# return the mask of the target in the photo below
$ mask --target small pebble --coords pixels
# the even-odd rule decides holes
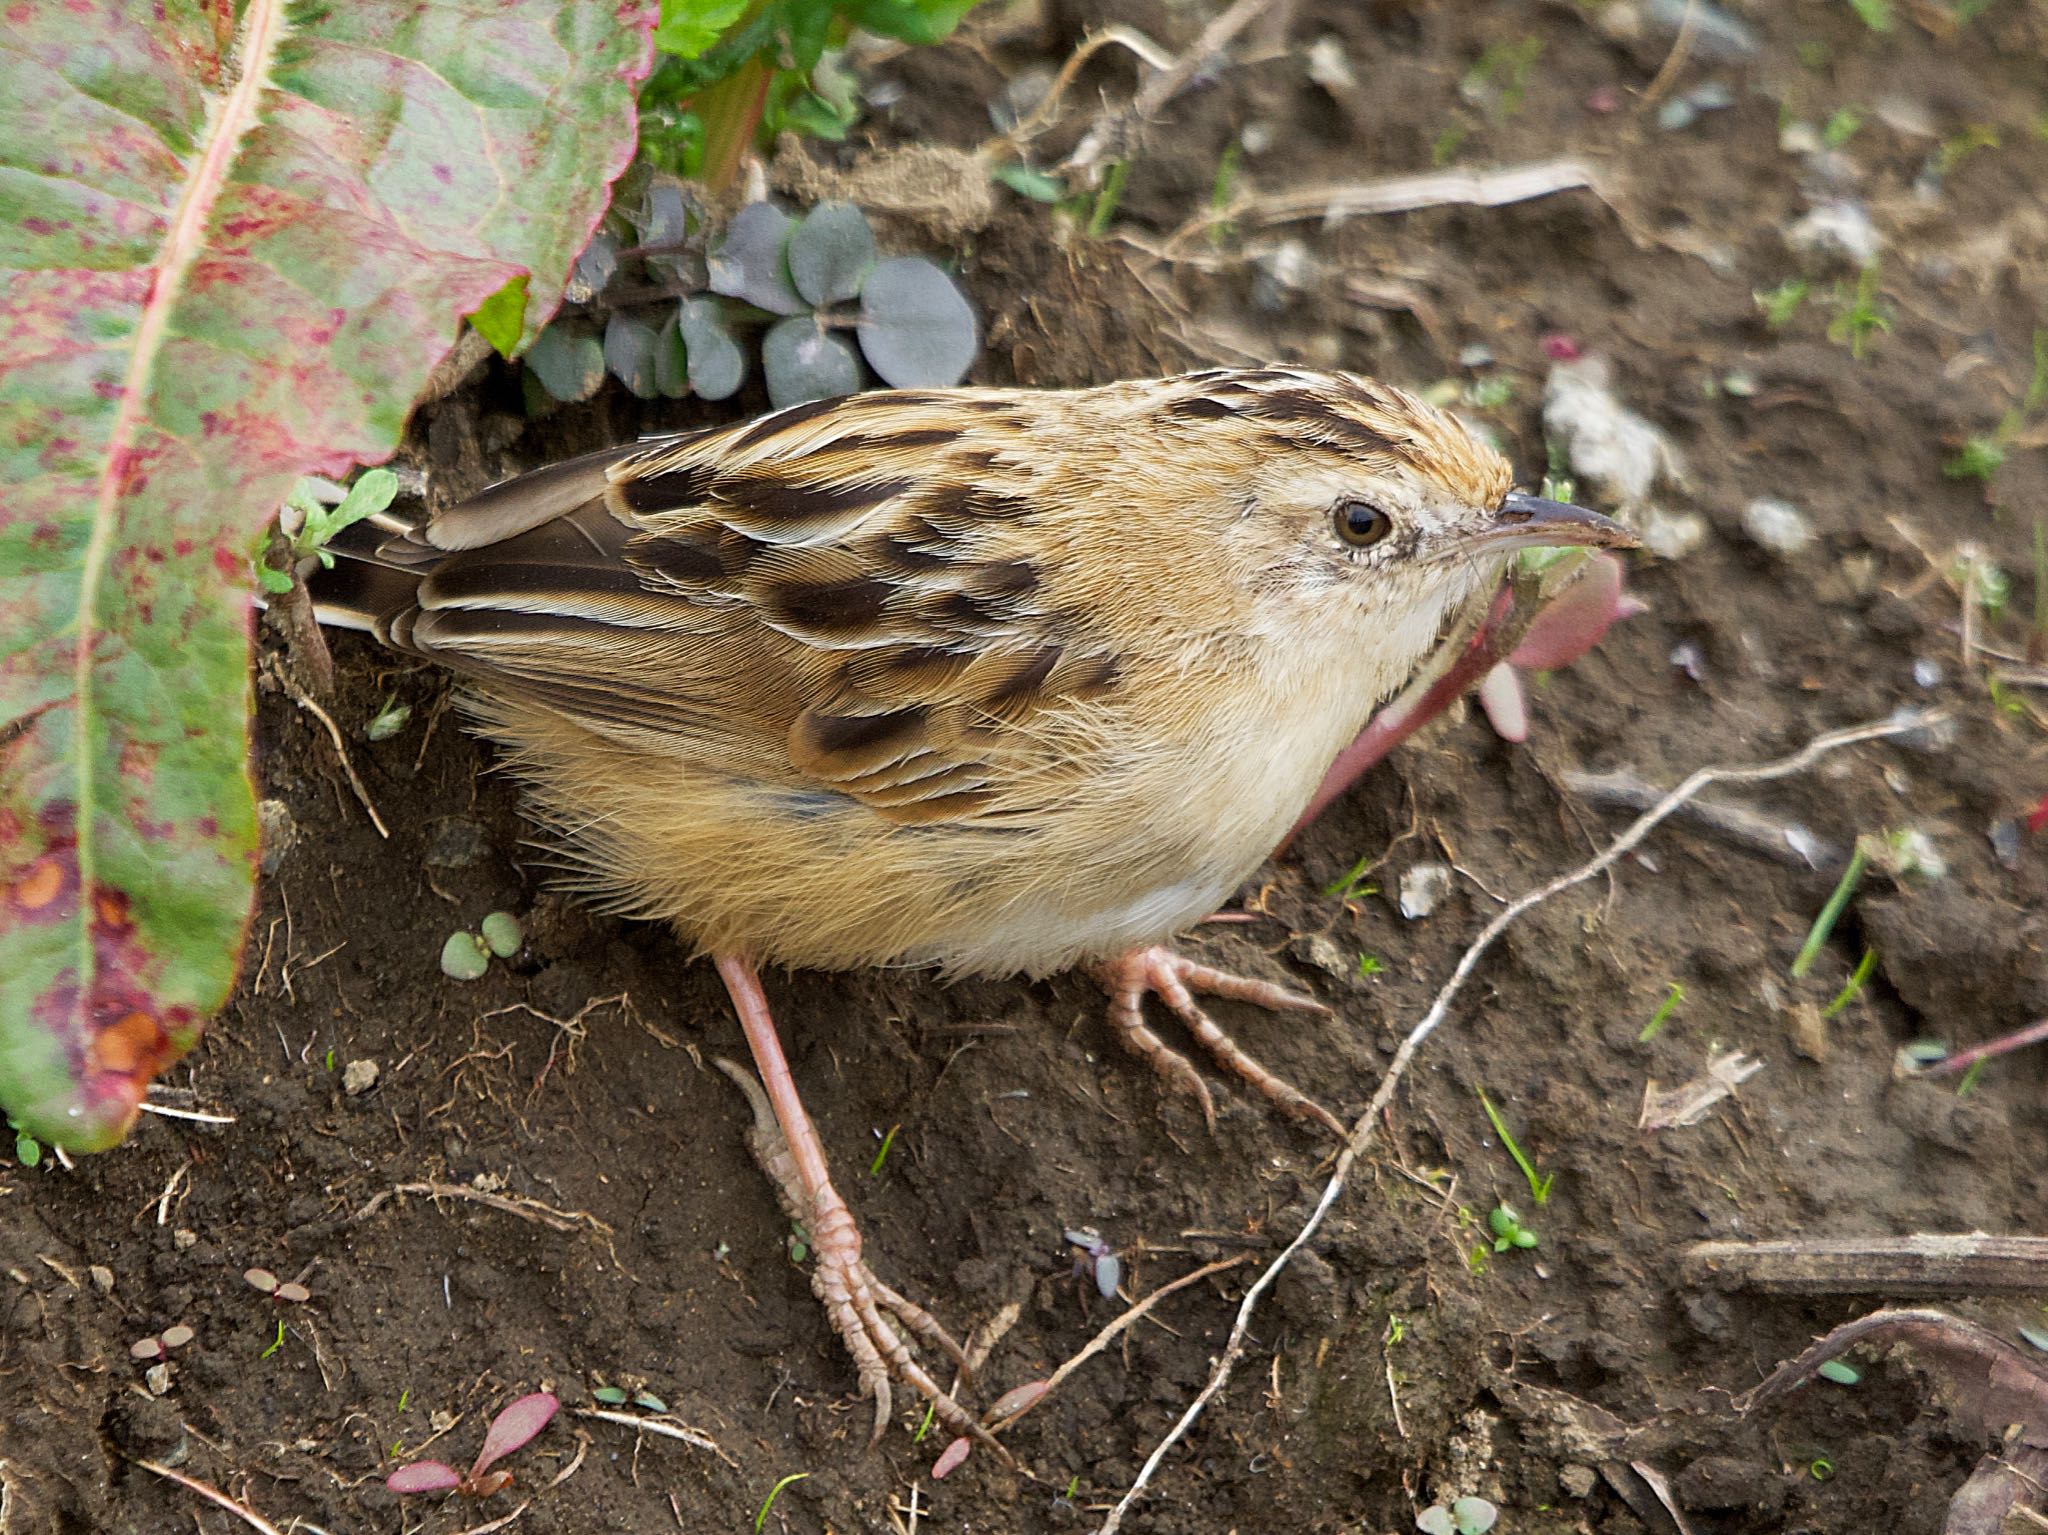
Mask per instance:
[[[89,1267],[88,1272],[92,1287],[102,1295],[110,1294],[115,1286],[115,1277],[113,1271],[105,1265],[95,1264]]]
[[[1867,211],[1860,204],[1849,201],[1824,202],[1793,223],[1784,233],[1785,243],[1795,254],[1860,268],[1877,259],[1884,244]]]
[[[342,1074],[342,1085],[345,1094],[350,1097],[358,1097],[372,1089],[379,1079],[380,1068],[373,1059],[356,1059],[345,1063]]]
[[[1988,836],[1995,858],[2002,867],[2008,870],[2015,870],[2020,866],[2022,835],[2019,821],[2015,818],[2003,818],[1992,823],[1988,830]]]
[[[1674,647],[1669,656],[1669,664],[1682,673],[1695,684],[1703,683],[1707,674],[1706,658],[1701,647],[1696,642],[1686,641]]]
[[[1483,343],[1472,343],[1461,348],[1457,359],[1459,366],[1468,369],[1478,369],[1490,366],[1495,360],[1495,352]]]
[[[1644,548],[1657,557],[1668,560],[1677,560],[1697,550],[1706,540],[1709,530],[1704,518],[1694,513],[1672,513],[1651,505],[1643,509],[1638,518],[1637,527]]]
[[[1807,516],[1790,503],[1776,497],[1758,497],[1749,502],[1742,514],[1742,526],[1754,543],[1775,554],[1788,557],[1804,551],[1813,540],[1814,532]]]
[[[189,1250],[197,1244],[198,1238],[196,1232],[188,1228],[176,1228],[173,1234],[174,1247],[180,1251]]]
[[[1913,681],[1923,689],[1932,689],[1940,686],[1944,679],[1944,671],[1939,662],[1929,658],[1920,658],[1915,661],[1912,668]]]
[[[1453,870],[1447,865],[1440,863],[1423,863],[1412,866],[1404,873],[1399,886],[1398,909],[1405,918],[1416,920],[1426,917],[1434,911],[1451,887]]]

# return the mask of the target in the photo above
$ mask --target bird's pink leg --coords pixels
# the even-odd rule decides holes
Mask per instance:
[[[861,1235],[846,1204],[832,1184],[822,1144],[798,1094],[754,965],[745,955],[719,954],[714,959],[734,1003],[760,1076],[758,1087],[731,1063],[719,1063],[748,1096],[756,1117],[749,1141],[755,1157],[777,1187],[786,1212],[807,1231],[814,1257],[812,1287],[856,1364],[861,1393],[873,1397],[876,1409],[871,1443],[878,1440],[891,1414],[891,1381],[906,1383],[931,1403],[940,1421],[953,1433],[975,1437],[1009,1459],[1006,1451],[920,1366],[894,1323],[950,1356],[966,1372],[965,1352],[927,1312],[879,1281],[863,1260]]]
[[[1280,986],[1201,965],[1159,945],[1138,948],[1092,968],[1092,973],[1109,994],[1109,1018],[1125,1048],[1149,1062],[1170,1084],[1196,1098],[1212,1131],[1216,1125],[1213,1098],[1195,1068],[1142,1021],[1145,994],[1155,994],[1185,1023],[1194,1037],[1217,1061],[1287,1113],[1321,1123],[1341,1137],[1348,1133],[1342,1121],[1242,1050],[1194,999],[1197,992],[1243,1001],[1274,1010],[1329,1012],[1323,1003]]]

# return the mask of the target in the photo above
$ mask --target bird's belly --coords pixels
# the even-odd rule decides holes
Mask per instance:
[[[1050,974],[1086,961],[1162,941],[1213,911],[1236,886],[1231,872],[1205,870],[1178,881],[1142,889],[1121,900],[1103,904],[1099,892],[1090,900],[1070,892],[1031,893],[978,915],[977,920],[912,958],[939,965],[952,974]]]

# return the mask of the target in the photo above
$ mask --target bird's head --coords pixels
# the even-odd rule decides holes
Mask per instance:
[[[1262,610],[1292,631],[1308,624],[1363,638],[1403,668],[1414,664],[1465,605],[1496,587],[1508,553],[1528,547],[1626,548],[1638,542],[1622,525],[1585,509],[1516,492],[1510,463],[1452,416],[1396,388],[1353,374],[1274,369],[1197,374],[1174,382],[1181,393],[1157,406],[1163,416],[1194,428],[1188,436],[1219,456],[1203,466],[1239,488],[1222,534],[1227,548],[1251,572]]]

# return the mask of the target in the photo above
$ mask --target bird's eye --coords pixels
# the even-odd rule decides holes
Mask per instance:
[[[1368,547],[1382,541],[1393,529],[1393,519],[1379,507],[1363,501],[1349,501],[1338,507],[1335,516],[1335,529],[1342,540],[1356,547]]]

